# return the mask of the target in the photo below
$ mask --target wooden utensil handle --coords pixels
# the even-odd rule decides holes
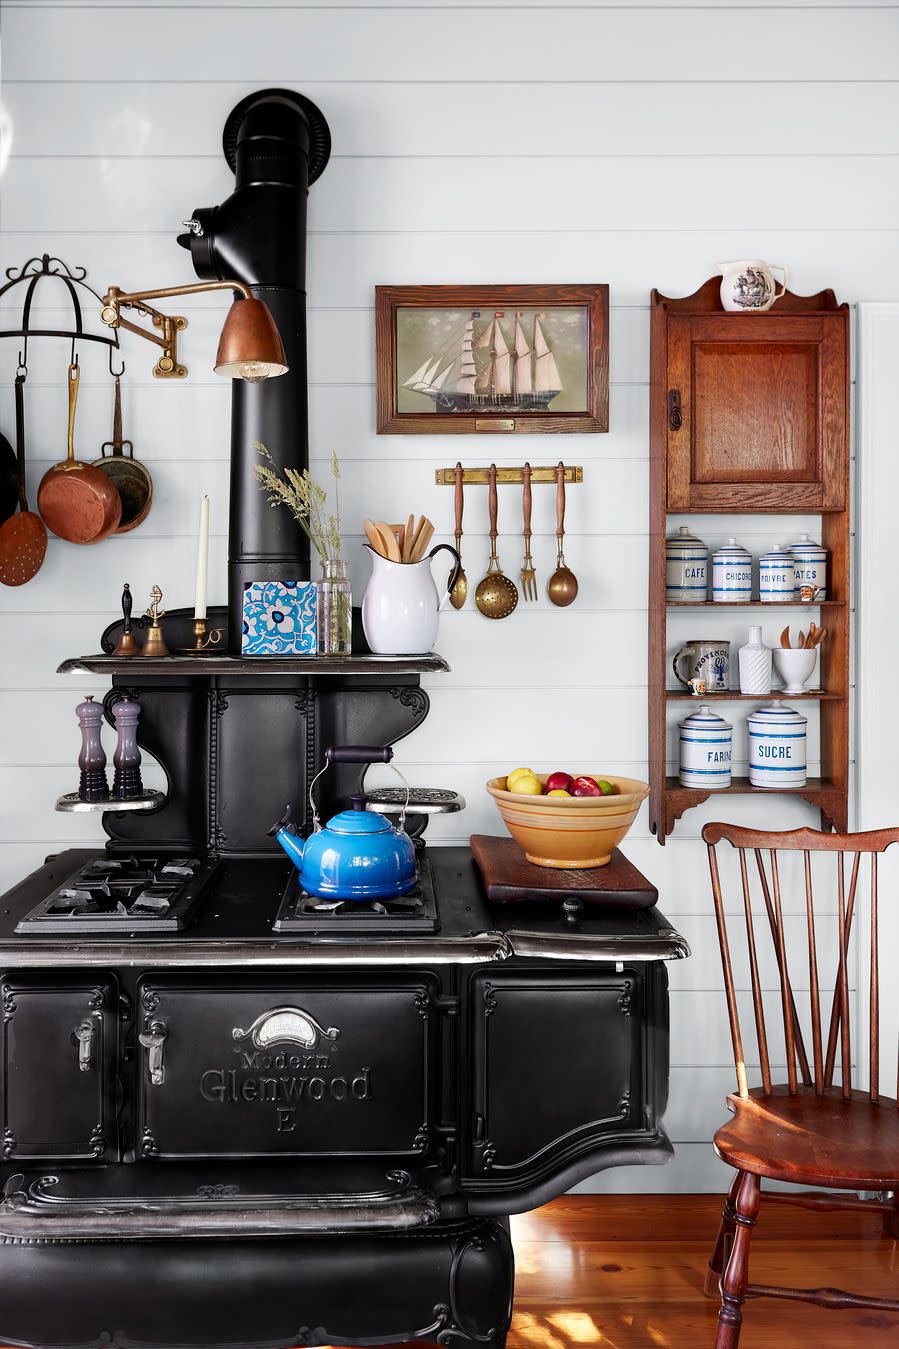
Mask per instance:
[[[74,425],[80,374],[78,365],[73,363],[68,366],[68,422],[67,445],[67,462],[74,463]]]
[[[523,535],[526,540],[530,540],[532,532],[531,527],[532,501],[531,469],[529,463],[525,463],[523,470]]]
[[[455,469],[454,513],[454,534],[458,537],[462,535],[463,510],[464,499],[463,476],[463,469],[461,462],[457,462]]]
[[[489,472],[489,493],[488,497],[490,526],[489,535],[494,544],[498,535],[497,526],[498,504],[496,469],[496,464],[491,464]]]
[[[113,455],[122,455],[122,420],[121,405],[120,378],[116,376],[115,381],[113,435]]]
[[[16,376],[15,383],[16,454],[17,458],[17,486],[19,507],[22,512],[28,512],[26,492],[25,464],[24,425],[24,389],[25,375],[20,373]]]
[[[565,499],[564,464],[560,461],[556,470],[557,489],[556,494],[556,533],[560,540],[564,533]]]

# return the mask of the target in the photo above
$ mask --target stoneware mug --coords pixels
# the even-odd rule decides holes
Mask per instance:
[[[691,688],[691,681],[700,680],[705,682],[706,692],[720,692],[729,690],[730,645],[729,641],[711,640],[691,640],[674,655],[672,667],[676,679],[686,688]],[[682,672],[682,663],[686,663],[686,673]]]

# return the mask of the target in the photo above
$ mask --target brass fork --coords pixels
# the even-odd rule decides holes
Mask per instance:
[[[531,555],[531,517],[532,503],[531,470],[529,463],[524,465],[523,472],[523,518],[524,564],[520,573],[522,592],[525,599],[529,601],[536,601],[538,597],[535,569]]]

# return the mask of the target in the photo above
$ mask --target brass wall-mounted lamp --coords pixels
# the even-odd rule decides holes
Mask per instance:
[[[255,383],[287,372],[288,367],[282,341],[271,312],[264,302],[253,297],[248,287],[237,281],[227,280],[127,293],[111,286],[104,298],[100,318],[109,327],[126,329],[154,343],[163,349],[152,372],[158,378],[179,378],[187,376],[187,368],[178,362],[177,336],[188,324],[184,316],[163,314],[148,304],[147,300],[218,290],[232,290],[241,296],[234,301],[224,323],[216,356],[215,373]],[[134,324],[120,313],[126,307],[150,318],[158,333]]]

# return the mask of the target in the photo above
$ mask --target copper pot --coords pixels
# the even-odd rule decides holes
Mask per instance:
[[[101,448],[101,459],[95,461],[93,466],[102,471],[114,485],[121,498],[122,506],[120,521],[115,532],[121,534],[131,531],[143,522],[150,510],[153,496],[153,485],[151,476],[146,466],[135,459],[132,441],[122,439],[122,426],[120,376],[115,376],[113,440],[104,442]],[[113,454],[108,459],[104,453],[107,447],[111,448]],[[123,452],[126,446],[129,451],[128,456]]]
[[[64,540],[78,544],[94,543],[105,539],[117,529],[121,518],[122,500],[114,485],[100,469],[75,459],[74,451],[74,425],[80,372],[76,363],[68,366],[68,427],[67,458],[49,469],[41,480],[38,491],[39,510],[48,528]]]

